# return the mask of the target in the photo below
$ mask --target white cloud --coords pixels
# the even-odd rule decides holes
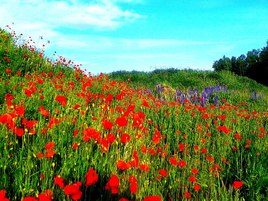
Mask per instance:
[[[38,41],[41,35],[46,40],[50,40],[54,46],[61,48],[75,47],[78,48],[85,47],[80,38],[76,39],[72,38],[66,33],[60,33],[60,28],[85,29],[114,29],[136,20],[142,16],[132,11],[125,9],[121,9],[115,2],[105,3],[105,0],[97,1],[92,1],[86,4],[79,0],[38,0],[40,1],[32,0],[1,0],[0,12],[1,14],[0,23],[0,27],[3,28],[7,25],[11,25],[14,21],[14,25],[10,26],[17,32],[17,36],[21,33],[26,36],[31,36],[34,41]]]
[[[57,27],[65,26],[69,27],[73,26],[77,27],[81,27],[85,26],[93,28],[109,29],[113,29],[123,25],[125,23],[136,20],[141,17],[139,14],[132,11],[122,9],[117,5],[110,3],[97,2],[89,4],[81,3],[77,1],[55,1],[41,0],[37,1],[31,0],[5,0],[1,2],[1,9],[0,7],[1,15],[0,24],[6,23],[10,23],[14,21],[16,24],[21,23],[33,23],[37,22],[41,24],[47,24],[51,29]]]

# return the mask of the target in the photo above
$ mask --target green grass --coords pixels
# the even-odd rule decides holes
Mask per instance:
[[[267,182],[268,173],[267,166],[268,129],[267,88],[248,79],[225,72],[221,73],[171,70],[148,73],[115,73],[110,75],[88,76],[77,68],[66,67],[66,63],[62,61],[56,63],[40,57],[38,50],[33,51],[13,43],[12,36],[2,31],[0,37],[0,155],[0,196],[15,200],[80,200],[150,200],[150,196],[156,196],[161,200],[255,200],[266,200],[268,195]],[[207,103],[203,107],[198,100],[194,105],[192,98],[181,102],[168,93],[155,91],[156,83],[186,92],[197,87],[200,92],[205,87],[224,85],[230,90],[213,93]],[[250,91],[264,94],[262,98],[252,100],[248,97]],[[146,88],[151,88],[153,93],[145,93]],[[242,182],[242,186],[238,188],[235,181]],[[219,101],[214,104],[214,96],[218,96]],[[25,58],[21,54],[28,54],[30,58]]]

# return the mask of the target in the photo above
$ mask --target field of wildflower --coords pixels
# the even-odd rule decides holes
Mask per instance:
[[[249,200],[267,200],[268,194],[268,125],[267,94],[261,99],[256,99],[256,92],[243,100],[233,98],[240,92],[230,94],[227,86],[208,86],[201,90],[179,91],[160,83],[154,83],[155,87],[150,89],[145,87],[133,88],[131,79],[116,80],[102,74],[94,76],[82,70],[76,65],[62,57],[52,60],[45,58],[43,52],[35,48],[28,40],[21,42],[19,35],[0,30],[0,174],[0,201],[16,200],[29,201],[71,200],[76,201],[80,200],[149,201],[177,201],[182,200],[209,201],[224,200],[228,201]]]

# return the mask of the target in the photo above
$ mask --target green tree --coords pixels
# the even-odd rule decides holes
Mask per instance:
[[[223,56],[224,57],[219,60],[214,62],[213,67],[215,71],[220,71],[224,70],[231,71],[232,67],[232,63],[230,58]]]

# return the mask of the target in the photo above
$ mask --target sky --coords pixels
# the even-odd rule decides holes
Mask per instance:
[[[122,70],[151,71],[157,69],[170,68],[204,70],[212,70],[213,63],[224,56],[239,56],[253,49],[259,49],[265,47],[268,40],[268,0],[262,0],[153,0],[0,0],[0,28],[5,29],[8,24],[18,34],[22,33],[25,38],[31,36],[37,45],[46,44],[45,49],[46,55],[51,59],[54,52],[59,56],[72,60],[77,64],[82,64],[82,68],[93,74],[106,73]]]

